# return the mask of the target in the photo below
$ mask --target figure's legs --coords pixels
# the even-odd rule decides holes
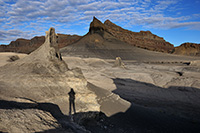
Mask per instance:
[[[72,105],[73,103],[73,107],[74,115],[76,113],[75,106],[75,102],[73,100]]]
[[[69,114],[71,117],[71,104],[72,104],[71,100],[69,100]]]

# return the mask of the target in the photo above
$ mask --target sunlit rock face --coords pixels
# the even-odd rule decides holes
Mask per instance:
[[[36,50],[27,56],[21,59],[8,63],[0,68],[0,103],[2,108],[0,110],[0,119],[5,121],[0,121],[0,125],[5,125],[0,127],[0,131],[9,132],[13,132],[16,128],[16,131],[23,132],[30,132],[41,131],[59,127],[57,112],[61,118],[64,115],[68,115],[69,111],[69,98],[68,93],[72,87],[76,93],[75,98],[75,102],[76,112],[84,112],[93,111],[98,112],[103,111],[108,117],[116,113],[125,111],[130,107],[130,103],[122,99],[118,96],[112,93],[101,88],[97,88],[97,87],[87,82],[80,68],[69,69],[67,63],[63,60],[61,55],[59,51],[57,40],[57,36],[54,28],[50,28],[46,33],[45,40],[44,44],[42,45]],[[20,123],[12,127],[9,123],[16,123]],[[8,113],[7,108],[14,110]],[[17,116],[20,119],[13,119]],[[122,107],[118,108],[119,105],[123,105]],[[112,110],[113,106],[117,109]],[[24,127],[24,125],[33,125],[29,126]],[[47,116],[49,117],[42,117],[42,115]],[[17,115],[9,115],[13,113]],[[42,125],[39,129],[38,125]],[[107,108],[108,106],[112,109]],[[45,125],[44,121],[47,122]],[[41,119],[37,118],[41,117]]]
[[[157,51],[166,53],[170,53],[174,50],[174,46],[168,42],[163,39],[165,38],[163,38],[151,33],[150,31],[146,31],[134,32],[124,29],[121,27],[113,23],[109,20],[106,20],[104,23],[105,28],[106,26],[106,31],[110,33],[117,38],[134,46],[141,47],[139,48],[147,49],[153,51]]]
[[[77,95],[76,94],[77,111],[100,111],[100,106],[97,101],[95,93],[94,93],[87,88],[87,82],[79,68],[72,69],[70,70],[67,65],[62,59],[61,55],[59,52],[57,41],[57,36],[54,28],[50,28],[46,33],[45,40],[44,44],[28,56],[24,58],[8,64],[0,69],[1,76],[1,94],[0,96],[6,98],[14,100],[19,99],[27,98],[39,102],[49,102],[57,104],[66,115],[68,112],[68,92],[70,91],[70,87],[74,89]]]
[[[184,43],[180,45],[181,46],[175,47],[174,53],[173,51],[174,54],[183,55],[196,56],[200,56],[200,44],[192,43]]]
[[[125,64],[123,63],[121,58],[120,57],[116,57],[114,65],[114,67],[118,67],[125,68]]]

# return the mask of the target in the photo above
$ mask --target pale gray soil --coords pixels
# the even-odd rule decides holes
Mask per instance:
[[[97,34],[89,35],[82,38],[82,40],[61,50],[63,56],[62,59],[58,58],[59,54],[56,55],[56,49],[50,47],[50,43],[55,36],[51,39],[46,41],[41,47],[29,55],[24,55],[13,53],[0,53],[0,132],[79,132],[110,132],[114,133],[139,132],[198,132],[200,129],[200,68],[199,62],[200,58],[196,57],[182,56],[161,53],[149,51],[128,45],[105,33],[104,37]],[[76,93],[76,99],[75,101],[77,114],[69,116],[69,101],[68,92],[72,87]],[[121,65],[116,65],[115,60],[116,56],[120,56],[122,60]],[[12,62],[9,60],[12,55],[18,55],[20,59]],[[51,37],[51,33],[45,37]]]

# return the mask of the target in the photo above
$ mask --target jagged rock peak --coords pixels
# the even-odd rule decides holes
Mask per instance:
[[[115,23],[113,23],[108,19],[103,23],[106,24],[110,24],[108,23],[113,24]]]
[[[108,26],[113,26],[120,27],[121,29],[121,27],[112,22],[108,19],[104,22],[105,27]]]
[[[89,31],[91,34],[96,33],[103,33],[101,32],[105,31],[105,25],[99,20],[95,17],[93,17],[93,21],[90,23],[90,27]]]

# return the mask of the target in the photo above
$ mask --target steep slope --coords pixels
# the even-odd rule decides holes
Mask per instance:
[[[175,49],[173,53],[176,54],[183,55],[196,56],[200,56],[200,44],[190,43],[182,43],[184,44],[179,45],[181,46],[175,47]]]
[[[76,93],[76,98],[75,103],[77,112],[100,111],[104,112],[108,117],[116,113],[125,111],[130,107],[130,103],[120,98],[116,95],[112,93],[101,88],[96,87],[87,82],[81,71],[79,68],[69,69],[67,64],[63,61],[58,49],[57,38],[54,28],[50,28],[46,33],[45,40],[44,44],[39,47],[39,48],[27,56],[21,59],[11,63],[6,64],[0,68],[0,118],[3,119],[9,117],[10,113],[6,113],[8,109],[13,109],[13,112],[19,116],[17,120],[13,118],[14,116],[7,120],[7,124],[2,124],[5,122],[0,120],[0,125],[8,125],[4,127],[0,127],[0,131],[4,131],[7,132],[11,131],[13,127],[10,126],[9,123],[14,123],[14,120],[19,121],[23,121],[22,123],[14,126],[16,128],[21,132],[23,131],[19,130],[23,127],[24,130],[23,132],[29,132],[47,130],[52,128],[56,128],[58,124],[61,126],[59,120],[66,115],[68,115],[69,109],[68,93],[72,87]],[[46,119],[42,117],[37,121],[38,125],[29,130],[30,126],[25,127],[22,125],[33,125],[36,119],[42,115],[43,112],[45,115],[49,115]],[[45,126],[44,121],[54,124],[50,127],[47,123],[45,128],[37,128],[41,124]],[[33,123],[31,120],[24,121],[24,116],[28,119],[33,119]],[[30,113],[36,111],[35,116]],[[8,107],[6,103],[12,104]],[[66,121],[63,125],[66,126]],[[107,106],[112,108],[106,108]],[[67,118],[64,120],[68,120]]]
[[[168,42],[166,42],[163,38],[153,34],[149,31],[131,32],[133,31],[126,30],[116,25],[109,20],[106,20],[104,23],[105,26],[107,31],[117,38],[130,44],[134,46],[135,46],[146,49],[153,51],[163,52],[167,53],[171,53],[174,48],[173,45]]]
[[[175,55],[158,52],[142,49],[124,42],[118,39],[119,38],[114,36],[104,27],[106,27],[103,23],[96,18],[94,16],[93,20],[90,25],[89,32],[78,41],[61,49],[60,52],[61,52],[63,56],[67,56],[86,57],[90,57],[108,59],[114,59],[117,57],[121,57],[123,61],[124,60],[135,60],[142,61],[155,60],[159,61],[161,59],[165,61],[172,60],[180,60],[178,61],[190,59],[189,58],[191,57],[183,57]],[[159,36],[158,39],[156,40],[159,40]],[[162,41],[161,37],[160,40]]]
[[[45,39],[45,37],[43,36],[37,36],[29,40],[27,39],[17,39],[16,41],[12,41],[9,45],[0,45],[0,52],[13,52],[24,53],[28,54],[32,52],[38,48],[44,43]],[[81,36],[76,35],[72,35],[58,34],[58,44],[59,48],[65,47],[66,46],[70,44],[75,42],[81,38]]]

